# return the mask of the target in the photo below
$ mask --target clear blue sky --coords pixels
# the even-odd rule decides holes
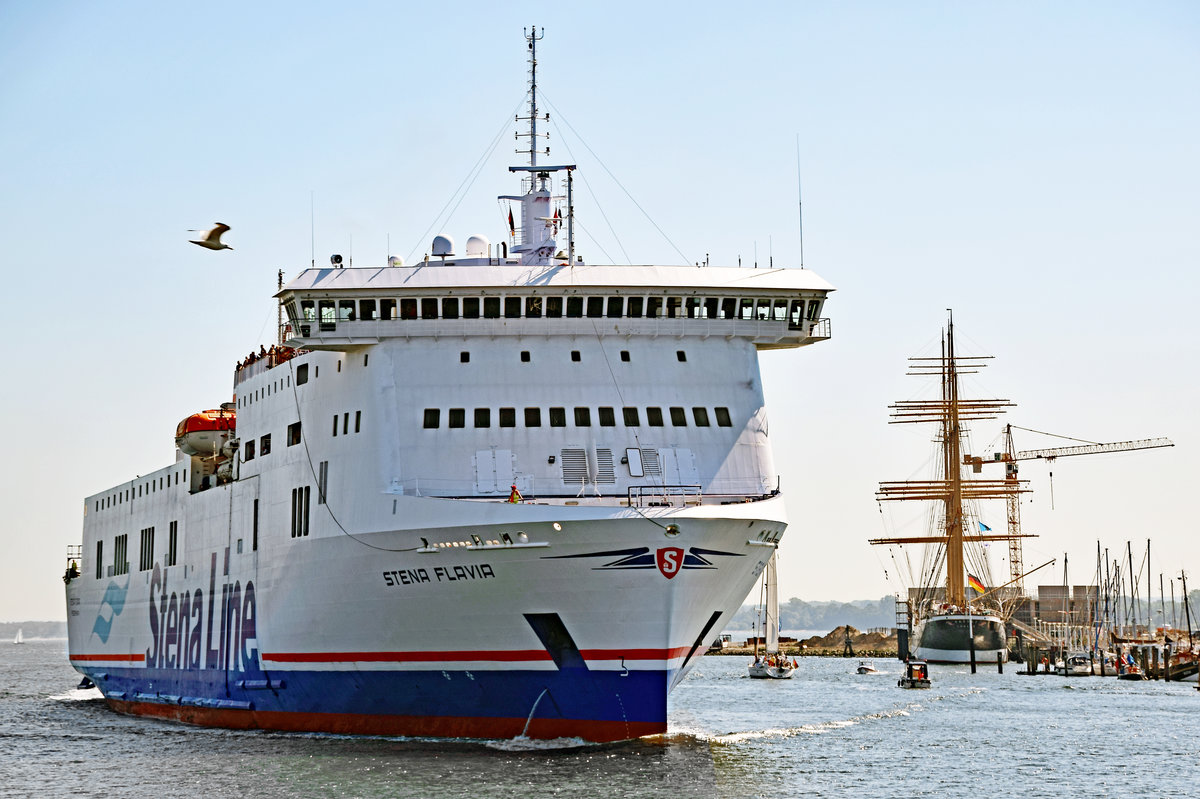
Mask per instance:
[[[0,7],[0,196],[9,334],[0,408],[8,422],[0,491],[0,620],[65,618],[60,578],[67,544],[80,542],[83,497],[172,461],[174,425],[186,414],[230,398],[233,361],[272,336],[275,270],[291,275],[336,251],[365,266],[428,249],[426,231],[503,236],[495,195],[514,191],[511,117],[526,89],[523,25],[547,28],[538,53],[555,159],[580,163],[581,252],[592,262],[678,263],[685,259],[798,266],[797,143],[804,190],[805,263],[840,289],[826,307],[835,335],[827,344],[763,356],[773,442],[794,522],[782,549],[782,596],[815,599],[875,598],[902,589],[886,556],[865,539],[911,531],[916,522],[873,501],[878,480],[926,476],[930,430],[887,425],[887,403],[930,390],[905,374],[905,357],[934,349],[948,308],[954,308],[962,349],[997,357],[968,388],[1018,402],[1009,422],[1097,441],[1172,436],[1175,449],[1064,460],[1054,465],[1054,510],[1045,463],[1024,467],[1036,493],[1023,506],[1029,564],[1071,552],[1072,583],[1088,580],[1098,539],[1114,550],[1154,539],[1154,573],[1200,568],[1200,537],[1191,498],[1196,493],[1200,355],[1194,323],[1200,261],[1200,5],[1189,2],[847,2],[604,4],[211,3],[188,7],[152,2],[37,2]],[[187,229],[228,222],[233,252],[211,253],[187,243]],[[504,136],[448,222],[437,216],[501,130]],[[999,430],[999,421],[973,433],[982,452]],[[1021,433],[1020,449],[1057,444]],[[1061,566],[1033,582],[1060,582]],[[1002,528],[1000,508],[984,516]]]

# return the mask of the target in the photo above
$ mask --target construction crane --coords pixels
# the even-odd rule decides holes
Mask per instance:
[[[1018,461],[1025,460],[1042,459],[1052,462],[1060,457],[1149,449],[1175,446],[1169,438],[1158,438],[1108,443],[1087,442],[1077,439],[1083,445],[1057,448],[1015,451],[1012,434],[1014,428],[1044,435],[1056,435],[1008,424],[1005,428],[1005,451],[994,453],[993,459],[987,460],[977,456],[963,455],[963,464],[971,466],[974,473],[980,473],[985,463],[1005,463],[1005,482],[1015,489],[1018,485]],[[1007,495],[1007,526],[1009,545],[1009,560],[1012,583],[1020,593],[1024,594],[1022,567],[1023,555],[1020,522],[1019,493],[1015,490]],[[1051,472],[1051,498],[1053,493]]]

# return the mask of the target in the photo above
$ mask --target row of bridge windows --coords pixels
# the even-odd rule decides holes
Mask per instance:
[[[664,427],[668,418],[672,426],[685,427],[689,425],[688,409],[681,407],[669,407],[665,416],[662,408],[652,406],[644,409],[646,426]],[[732,427],[732,420],[728,407],[715,407],[711,418],[707,407],[698,406],[690,409],[691,422],[697,427],[710,427],[714,418],[719,427]],[[449,408],[446,414],[446,428],[467,428],[467,408]],[[615,407],[598,407],[596,411],[596,421],[600,427],[616,427],[618,418]],[[642,423],[641,409],[634,407],[620,408],[620,422],[627,427],[639,427]],[[574,407],[570,416],[575,427],[592,427],[592,409],[588,407]],[[516,408],[499,408],[496,419],[500,428],[513,428],[517,426],[518,414]],[[472,414],[472,426],[476,428],[488,428],[492,426],[492,408],[474,408]],[[568,409],[564,407],[549,407],[547,416],[550,427],[567,427]],[[436,429],[442,427],[442,409],[426,408],[423,415],[423,428]],[[524,427],[541,427],[543,423],[542,409],[538,407],[523,408]]]
[[[288,314],[294,323],[315,322],[326,324],[349,321],[437,319],[560,318],[670,318],[784,321],[797,328],[805,319],[814,323],[819,317],[822,300],[812,299],[652,296],[545,296],[507,296],[503,297],[438,297],[387,299],[300,300],[298,316],[295,301],[287,303]]]

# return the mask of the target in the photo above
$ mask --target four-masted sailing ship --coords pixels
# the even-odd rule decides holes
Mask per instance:
[[[994,499],[1013,500],[1026,490],[1027,481],[1015,480],[1015,473],[1002,480],[978,479],[964,473],[967,422],[992,419],[1015,403],[1002,399],[968,399],[960,396],[959,375],[976,373],[990,356],[961,356],[955,350],[952,313],[943,338],[940,356],[910,358],[910,375],[941,377],[941,397],[904,401],[891,404],[891,423],[929,423],[935,425],[938,475],[931,479],[879,483],[878,501],[923,501],[931,503],[928,535],[898,538],[872,539],[871,544],[926,544],[926,555],[915,590],[909,594],[913,657],[939,663],[993,662],[1007,659],[1005,623],[1014,603],[1004,603],[1000,589],[986,589],[990,573],[984,543],[1009,540],[1020,533],[985,534],[991,530],[980,521],[976,502]],[[939,584],[938,575],[944,575],[944,586]]]

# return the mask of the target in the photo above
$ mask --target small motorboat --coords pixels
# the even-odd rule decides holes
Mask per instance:
[[[879,672],[873,665],[872,661],[860,661],[856,669],[856,673],[861,675],[866,674],[875,674]]]
[[[905,674],[898,681],[898,686],[905,688],[930,688],[931,684],[927,662],[918,660],[911,660],[906,662]]]
[[[1092,673],[1092,664],[1087,654],[1081,653],[1072,653],[1056,666],[1057,673],[1061,676],[1090,676]]]

